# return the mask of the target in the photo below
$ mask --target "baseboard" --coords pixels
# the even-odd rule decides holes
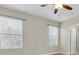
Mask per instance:
[[[59,53],[61,53],[65,55],[68,55],[68,53],[60,51],[56,52],[51,52],[43,55],[53,55]]]
[[[60,51],[56,52],[51,52],[43,55],[53,55],[61,52],[58,52]]]
[[[67,55],[71,55],[67,52],[65,52],[61,51],[60,53]]]

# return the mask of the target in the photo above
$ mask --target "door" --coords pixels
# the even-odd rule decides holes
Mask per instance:
[[[75,54],[76,52],[76,42],[77,36],[76,27],[72,26],[70,29],[70,54]]]

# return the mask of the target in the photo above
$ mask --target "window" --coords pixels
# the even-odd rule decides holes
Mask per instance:
[[[58,44],[58,27],[50,26],[49,27],[49,46],[57,46]]]
[[[0,49],[4,49],[17,48],[21,48],[22,46],[22,21],[18,19],[13,18],[4,16],[0,16]]]

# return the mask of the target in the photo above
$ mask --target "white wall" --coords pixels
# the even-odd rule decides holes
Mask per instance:
[[[0,54],[28,54],[26,55],[31,54],[46,54],[51,52],[55,53],[53,52],[59,52],[59,47],[49,47],[48,44],[49,46],[48,41],[49,43],[48,38],[48,28],[47,24],[54,25],[54,26],[58,26],[58,28],[60,24],[57,22],[50,21],[45,19],[44,20],[41,18],[36,17],[32,16],[30,16],[26,14],[19,12],[17,12],[7,9],[0,8],[0,14],[5,15],[17,17],[24,19],[25,19],[23,22],[23,48],[19,49],[3,49],[5,50],[0,49]]]
[[[79,16],[76,17],[71,19],[63,22],[61,24],[61,29],[60,33],[61,37],[60,39],[62,39],[60,41],[61,51],[67,54],[69,54],[69,46],[70,48],[69,43],[70,45],[69,41],[70,43],[69,31],[69,27],[76,24],[79,24]]]
[[[69,29],[66,27],[61,27],[60,32],[60,48],[61,52],[65,54],[69,54],[69,48],[67,48],[71,46],[68,46],[70,41],[69,40],[70,36],[69,38]]]

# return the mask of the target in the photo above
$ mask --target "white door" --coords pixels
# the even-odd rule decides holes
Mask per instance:
[[[76,35],[76,28],[75,27],[71,27],[70,32],[70,37],[71,35],[70,40],[70,48],[71,46],[70,50],[71,54],[75,54],[76,52],[76,38],[77,40]]]

